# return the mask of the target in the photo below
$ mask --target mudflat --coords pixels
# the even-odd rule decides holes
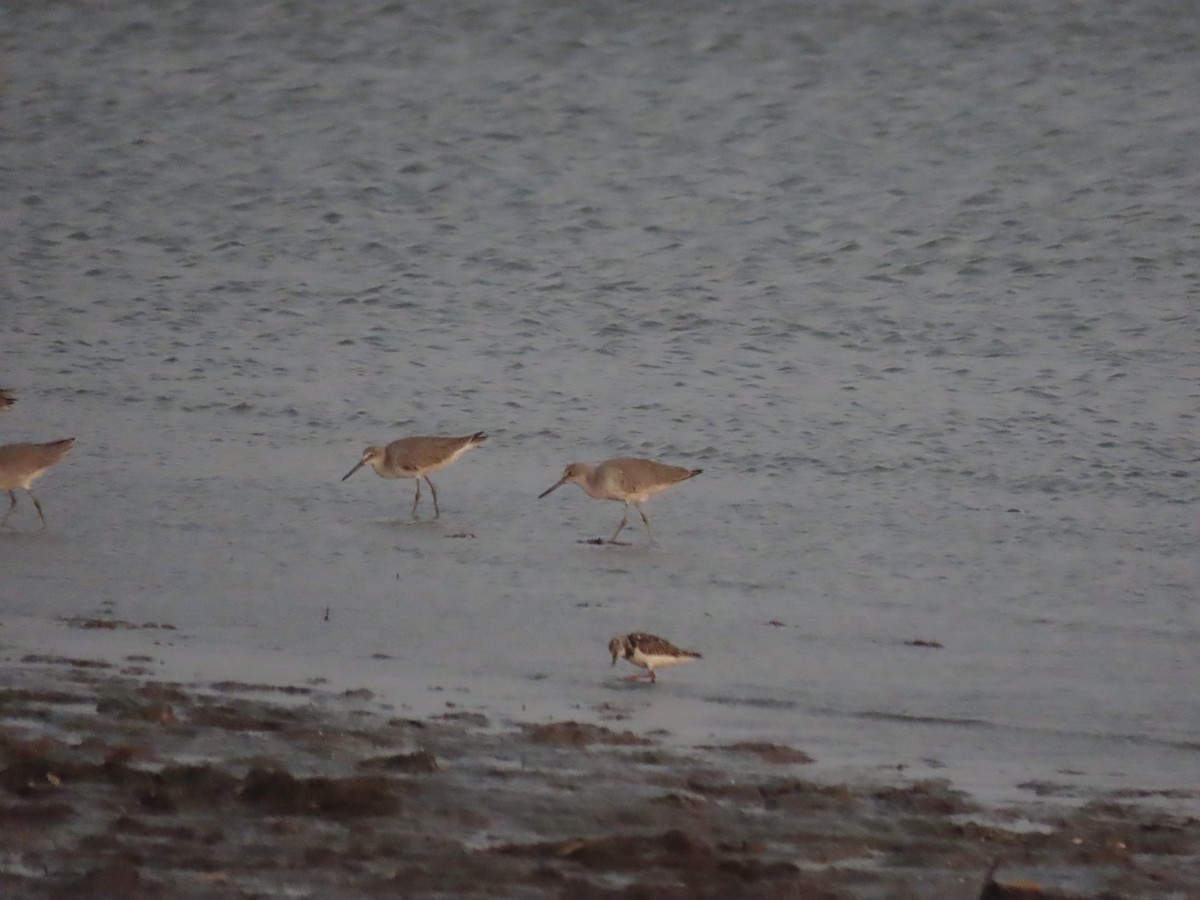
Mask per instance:
[[[681,748],[626,728],[620,708],[610,708],[603,723],[496,721],[448,701],[442,714],[411,719],[365,690],[337,691],[314,684],[174,683],[150,679],[136,657],[120,661],[28,655],[4,662],[0,706],[0,895],[32,898],[388,897],[639,898],[804,898],[808,900],[898,900],[902,898],[1186,898],[1200,885],[1200,820],[1171,810],[1168,796],[1124,793],[1082,804],[1058,802],[1049,783],[1037,805],[987,809],[945,782],[904,778],[832,784],[807,777],[804,748],[749,742]]]

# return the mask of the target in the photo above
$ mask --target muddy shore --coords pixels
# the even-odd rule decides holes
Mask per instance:
[[[804,748],[752,743],[678,749],[658,735],[627,731],[619,707],[599,711],[605,724],[500,722],[448,703],[440,716],[416,719],[383,705],[368,691],[335,692],[319,684],[167,683],[149,678],[148,659],[100,660],[29,655],[4,661],[0,692],[0,896],[19,898],[192,898],[223,897],[804,898],[808,900],[899,900],[903,898],[1191,898],[1200,895],[1200,820],[1170,809],[1169,797],[1121,795],[1079,804],[1057,804],[1048,785],[1044,806],[987,810],[946,783],[895,778],[891,783],[822,783],[807,776]]]

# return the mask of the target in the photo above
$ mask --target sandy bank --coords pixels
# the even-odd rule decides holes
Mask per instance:
[[[623,727],[618,709],[609,724],[501,722],[448,704],[439,717],[411,718],[383,707],[368,691],[333,692],[318,685],[182,684],[150,681],[136,659],[111,661],[27,655],[4,663],[0,701],[0,822],[6,837],[0,867],[0,894],[13,897],[679,897],[848,898],[979,897],[991,862],[1000,859],[999,885],[1037,882],[1041,891],[991,888],[988,897],[1185,898],[1200,881],[1200,821],[1151,808],[1154,798],[1122,796],[1078,806],[988,809],[940,782],[824,783],[808,778],[803,749],[756,742],[675,750]]]

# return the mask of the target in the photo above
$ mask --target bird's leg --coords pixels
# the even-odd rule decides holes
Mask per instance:
[[[652,668],[649,672],[649,681],[652,683],[656,683],[656,674]]]
[[[418,506],[421,494],[420,485],[420,477],[414,479],[416,484],[416,492],[413,506],[411,512],[411,518],[416,519]]]
[[[625,502],[623,517],[620,524],[617,529],[607,543],[615,544],[618,536],[627,523],[628,509],[628,502]]]
[[[653,542],[653,539],[648,518],[643,510],[637,502],[633,504],[641,516],[645,525],[649,542]]]
[[[7,519],[11,514],[17,503],[15,491],[8,491],[11,501],[9,507],[0,521],[0,528],[6,523]]]
[[[42,508],[38,500],[31,490],[27,489],[26,491],[32,500],[42,522],[43,530],[46,526],[46,522]],[[15,495],[14,497],[14,504],[15,502]]]
[[[440,518],[440,509],[438,503],[436,488],[428,476],[424,476],[427,483],[432,493],[435,510],[435,519]]]

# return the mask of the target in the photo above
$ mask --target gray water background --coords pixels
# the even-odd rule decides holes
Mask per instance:
[[[37,484],[51,526],[42,533],[26,497],[0,538],[0,653],[152,654],[162,677],[323,678],[423,713],[455,703],[496,717],[610,719],[684,743],[772,739],[808,750],[821,769],[947,777],[979,795],[1002,798],[1129,789],[1194,790],[1200,768],[1197,407],[1200,396],[1200,8],[1188,3],[742,3],[122,2],[5,4],[0,129],[0,379],[20,400],[0,421],[0,441],[78,438],[74,454]],[[621,510],[570,487],[536,501],[568,462],[638,454],[706,471],[647,504],[657,543],[607,549],[577,543],[613,531]],[[406,435],[483,431],[492,439],[437,476],[443,519],[411,524],[412,482],[383,482],[367,471],[340,482],[366,445]],[[614,631],[651,630],[706,655],[648,690],[620,682],[604,648]],[[173,632],[68,630],[63,616],[174,624]]]

